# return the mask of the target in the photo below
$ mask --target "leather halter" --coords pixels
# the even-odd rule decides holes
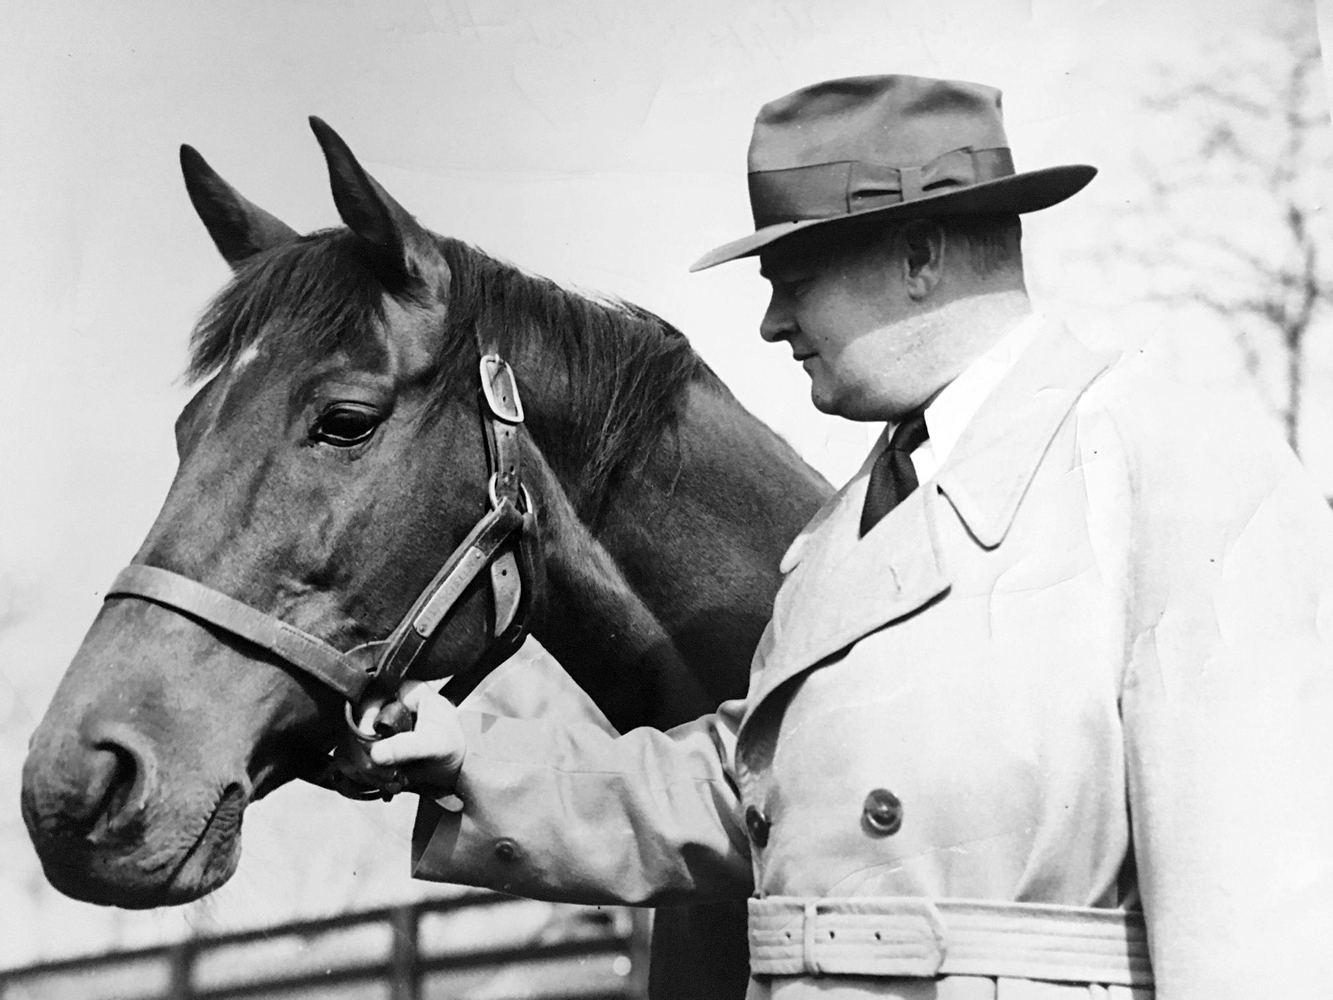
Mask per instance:
[[[388,637],[342,653],[318,637],[201,583],[157,566],[130,565],[119,573],[105,597],[143,599],[207,623],[260,647],[342,695],[349,727],[326,768],[306,778],[354,798],[389,797],[406,785],[396,772],[370,763],[367,744],[411,725],[400,704],[394,709],[396,692],[424,653],[442,622],[483,570],[489,570],[495,617],[491,640],[466,675],[484,675],[515,652],[526,638],[534,594],[540,587],[544,568],[538,543],[535,506],[521,478],[520,428],[525,417],[513,370],[498,353],[483,353],[480,362],[480,412],[485,434],[489,470],[489,509],[460,543]]]

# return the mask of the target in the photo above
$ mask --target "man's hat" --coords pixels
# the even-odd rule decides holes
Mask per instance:
[[[757,117],[748,156],[749,188],[756,232],[709,252],[691,267],[692,272],[756,253],[777,240],[812,227],[865,216],[901,218],[984,213],[1021,213],[1047,208],[1073,195],[1091,180],[1097,169],[1084,165],[1057,166],[1017,174],[1002,124],[1000,90],[972,83],[893,75],[849,78],[816,84],[764,105]]]

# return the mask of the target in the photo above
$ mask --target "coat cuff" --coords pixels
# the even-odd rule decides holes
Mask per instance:
[[[412,841],[412,877],[476,886],[533,898],[589,904],[658,905],[749,893],[752,882],[749,851],[733,784],[728,779],[715,735],[716,717],[707,717],[667,733],[643,728],[617,738],[591,725],[557,725],[464,711],[458,714],[468,748],[456,791],[463,807],[457,812],[425,799],[419,805]]]

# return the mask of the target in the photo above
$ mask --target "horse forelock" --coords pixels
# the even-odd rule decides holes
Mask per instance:
[[[580,293],[489,256],[458,240],[436,237],[451,271],[450,304],[436,357],[435,394],[440,406],[474,390],[478,330],[507,357],[561,372],[561,394],[545,427],[538,412],[529,421],[530,429],[558,476],[578,483],[576,502],[584,518],[595,519],[616,479],[649,454],[674,422],[687,385],[700,379],[721,385],[679,330],[650,311],[621,300]],[[196,381],[231,365],[252,363],[266,330],[278,328],[300,357],[323,357],[338,349],[353,349],[383,328],[386,288],[359,238],[343,228],[318,232],[247,260],[204,313],[192,336],[188,378]],[[523,362],[516,363],[520,382],[525,381]]]
[[[325,230],[259,254],[242,263],[229,283],[204,312],[191,337],[191,355],[186,375],[192,382],[202,379],[239,360],[252,360],[266,329],[281,328],[283,338],[299,347],[305,356],[324,356],[341,347],[351,347],[378,329],[384,318],[383,300],[385,289],[355,236],[346,230]]]

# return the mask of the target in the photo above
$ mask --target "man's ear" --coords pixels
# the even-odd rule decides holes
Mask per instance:
[[[934,219],[915,219],[903,223],[897,235],[902,252],[902,263],[905,287],[910,298],[917,302],[924,301],[936,287],[943,276],[946,236],[943,226]]]

